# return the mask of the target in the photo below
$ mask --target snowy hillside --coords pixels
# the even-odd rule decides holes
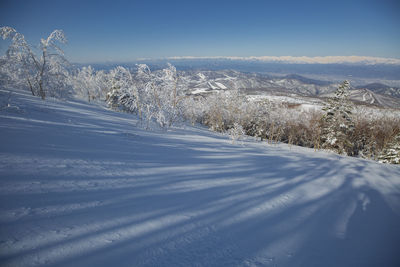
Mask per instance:
[[[225,136],[197,127],[174,128],[168,131],[145,131],[135,126],[137,122],[132,115],[110,111],[101,106],[78,101],[41,100],[28,92],[0,90],[0,266],[7,266],[292,266],[400,266],[400,167],[292,146],[267,144],[250,140],[234,144]]]

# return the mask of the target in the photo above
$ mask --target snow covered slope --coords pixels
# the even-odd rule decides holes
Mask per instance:
[[[0,90],[0,266],[7,266],[291,266],[400,266],[400,167],[284,145],[270,145],[249,140],[241,144],[233,144],[226,137],[201,128],[173,129],[167,132],[150,132],[138,129],[132,116],[109,111],[102,107],[77,101],[63,102],[52,100],[44,102],[24,92],[14,91],[8,101],[8,91]]]

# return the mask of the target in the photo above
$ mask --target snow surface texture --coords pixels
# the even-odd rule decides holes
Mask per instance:
[[[161,132],[149,132],[137,128],[132,115],[112,112],[103,107],[76,101],[63,102],[54,100],[43,101],[20,91],[13,91],[11,97],[7,90],[0,90],[0,266],[13,266],[53,265],[62,266],[400,266],[400,167],[286,145],[269,145],[249,139],[234,145],[228,137],[197,127],[189,127]]]

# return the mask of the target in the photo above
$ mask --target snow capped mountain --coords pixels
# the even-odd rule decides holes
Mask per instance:
[[[359,103],[370,104],[381,107],[400,108],[400,65],[392,64],[383,64],[378,60],[375,65],[371,64],[361,64],[359,60],[357,64],[332,63],[326,64],[309,63],[305,64],[271,63],[265,61],[218,57],[214,58],[179,57],[160,60],[149,60],[141,62],[148,64],[153,71],[157,71],[165,67],[166,62],[170,62],[177,68],[179,76],[178,87],[188,94],[208,94],[216,91],[238,89],[252,96],[283,96],[300,98],[305,97],[320,98],[329,97],[338,87],[342,81],[348,79],[355,88],[352,88],[351,99]],[[115,67],[118,63],[113,64],[99,64],[94,67],[100,69],[109,69]],[[135,62],[123,64],[134,71],[136,67]],[[292,100],[297,103],[298,99]],[[385,85],[386,82],[392,86]],[[367,89],[367,91],[357,89]]]
[[[298,75],[290,75],[283,77],[273,77],[269,75],[256,73],[248,73],[230,70],[228,71],[180,71],[180,77],[181,87],[186,87],[189,92],[196,92],[201,89],[206,92],[210,92],[214,90],[223,90],[238,89],[246,91],[249,93],[262,92],[274,92],[293,93],[301,95],[318,95],[321,93],[334,91],[337,87],[337,84],[309,79]]]
[[[279,85],[289,92],[301,95],[312,96],[317,96],[326,93],[333,92],[338,88],[338,84],[320,81],[310,79],[297,75],[289,75],[279,79],[273,79],[273,83]]]
[[[396,97],[393,97],[389,95],[376,93],[371,90],[367,89],[354,89],[350,91],[350,99],[357,102],[362,103],[375,105],[376,106],[394,108],[400,108],[400,98]]]
[[[206,94],[221,90],[229,90],[238,89],[249,95],[270,96],[278,95],[298,98],[291,101],[297,104],[300,97],[310,97],[314,98],[323,97],[330,97],[338,87],[339,83],[317,80],[294,74],[278,77],[265,74],[240,72],[231,70],[221,70],[217,71],[179,71],[179,79],[180,86],[188,94]],[[359,103],[370,104],[383,107],[400,108],[400,89],[395,87],[390,87],[383,84],[374,83],[364,86],[359,86],[351,90],[350,99]]]
[[[384,84],[378,83],[372,83],[363,86],[359,86],[356,88],[363,89],[367,89],[376,93],[393,97],[400,98],[400,88],[396,87],[392,87]]]

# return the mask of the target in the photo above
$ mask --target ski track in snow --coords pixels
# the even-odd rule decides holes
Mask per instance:
[[[130,114],[116,113],[97,105],[91,105],[78,101],[39,100],[22,91],[14,90],[11,99],[11,106],[0,110],[0,266],[109,266],[113,264],[120,266],[400,266],[400,168],[360,159],[344,157],[330,153],[280,144],[270,145],[246,139],[242,145],[232,144],[227,136],[210,132],[204,128],[187,126],[166,131],[145,131],[135,126],[137,121]],[[8,90],[0,90],[1,99],[8,97]]]

